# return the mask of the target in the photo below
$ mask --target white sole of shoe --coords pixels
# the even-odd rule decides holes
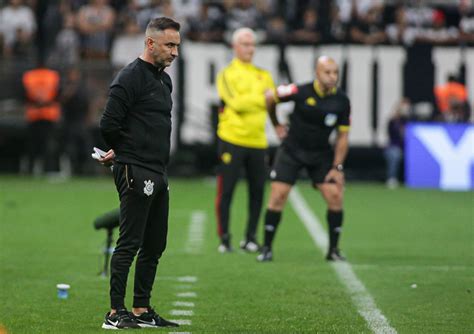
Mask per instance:
[[[139,326],[143,328],[159,328],[159,326],[151,325],[142,323],[138,323]]]
[[[102,326],[103,329],[114,330],[119,330],[121,329],[114,326],[103,323]]]

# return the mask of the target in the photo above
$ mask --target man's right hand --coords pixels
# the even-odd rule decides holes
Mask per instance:
[[[113,150],[111,149],[108,151],[107,151],[105,156],[99,158],[98,161],[105,166],[111,166],[113,163],[115,158],[115,154]]]

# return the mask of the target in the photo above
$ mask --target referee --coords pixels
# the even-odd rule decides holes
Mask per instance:
[[[114,161],[113,173],[120,200],[120,214],[119,237],[111,261],[110,297],[112,310],[106,314],[102,328],[109,329],[152,327],[177,327],[178,325],[161,318],[150,306],[150,297],[159,260],[166,247],[169,203],[168,183],[166,171],[170,150],[171,117],[172,101],[171,97],[172,85],[169,75],[164,70],[178,55],[178,48],[180,44],[179,23],[167,18],[163,17],[151,20],[146,29],[144,53],[120,71],[110,86],[109,95],[100,124],[100,128],[104,139],[111,149],[101,161],[106,164]],[[124,302],[128,276],[130,267],[137,253],[134,284],[134,293],[132,314],[128,312]]]
[[[217,133],[219,140],[218,156],[220,161],[217,174],[217,194],[215,202],[218,232],[221,242],[218,248],[219,252],[224,253],[232,251],[229,225],[230,207],[235,187],[240,175],[240,171],[244,166],[248,187],[248,214],[247,227],[244,238],[239,245],[242,249],[249,252],[255,252],[260,249],[256,241],[256,231],[262,205],[266,175],[265,156],[265,151],[268,145],[265,130],[267,115],[264,92],[275,87],[270,73],[253,65],[252,61],[255,50],[255,32],[248,28],[240,28],[233,33],[232,42],[235,57],[230,64],[217,75],[217,83],[218,93],[223,105],[219,116]]]
[[[270,175],[271,181],[271,192],[265,218],[264,246],[257,258],[258,261],[269,261],[273,260],[272,249],[272,243],[289,193],[296,180],[301,169],[306,169],[313,186],[320,191],[327,204],[327,218],[329,234],[329,247],[326,259],[330,261],[345,261],[338,248],[338,240],[340,235],[343,219],[343,192],[344,180],[343,165],[348,149],[348,135],[350,123],[350,103],[348,98],[337,86],[339,73],[337,64],[333,59],[323,55],[317,60],[316,69],[316,80],[302,85],[292,84],[278,87],[276,91],[267,91],[266,95],[270,117],[278,135],[283,141],[277,152],[274,164]],[[294,101],[294,110],[290,117],[290,127],[288,133],[285,127],[278,122],[275,112],[275,103]],[[333,150],[329,143],[329,137],[334,129],[338,130]]]

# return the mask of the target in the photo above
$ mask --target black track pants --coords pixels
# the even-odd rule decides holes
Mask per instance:
[[[166,246],[168,223],[169,197],[167,180],[166,176],[135,165],[115,163],[114,168],[114,177],[120,200],[120,216],[119,237],[111,261],[110,296],[112,309],[124,308],[124,302],[128,275],[131,264],[138,251],[135,274],[133,307],[150,307],[150,296],[155,277],[158,262]]]
[[[217,183],[216,212],[218,227],[218,233],[221,238],[224,235],[229,235],[229,226],[230,208],[232,199],[236,184],[239,178],[242,167],[244,168],[248,187],[248,218],[247,223],[246,238],[251,239],[255,238],[257,227],[262,205],[266,175],[265,158],[265,149],[260,149],[248,148],[231,144],[220,140],[219,155],[220,164],[218,168]]]

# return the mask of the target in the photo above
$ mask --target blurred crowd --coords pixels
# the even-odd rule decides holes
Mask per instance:
[[[54,153],[66,156],[66,170],[76,174],[89,173],[91,166],[88,157],[93,140],[92,133],[105,100],[107,83],[110,77],[110,51],[116,39],[123,36],[140,38],[150,18],[162,16],[172,17],[182,24],[182,36],[187,40],[211,43],[230,43],[230,36],[235,29],[246,26],[256,30],[259,43],[316,45],[327,43],[377,44],[411,46],[417,44],[444,45],[474,45],[474,8],[472,0],[446,0],[443,5],[426,0],[197,0],[0,0],[0,66],[0,83],[4,89],[0,94],[0,108],[5,116],[8,110],[20,110],[16,101],[24,100],[33,111],[27,116],[29,140],[25,148],[28,158],[21,169],[26,172],[37,170],[38,155],[45,160]],[[468,122],[472,117],[464,80],[454,73],[441,85],[434,87],[434,112],[430,112],[430,120],[449,122]],[[418,114],[416,105],[404,98],[396,107],[387,129],[390,140],[386,151],[387,165],[387,184],[392,188],[398,181],[400,161],[403,156],[403,138],[405,122]],[[52,79],[48,100],[37,94],[45,84],[33,78],[44,78],[44,71],[49,66],[51,77],[61,76],[61,85]],[[52,117],[35,117],[34,107]],[[61,108],[61,112],[52,112],[55,108]],[[46,163],[42,170],[49,169]]]
[[[151,17],[170,16],[183,24],[183,37],[190,40],[208,42],[228,42],[230,33],[237,28],[247,26],[257,31],[261,43],[280,43],[305,44],[328,43],[395,44],[410,46],[416,43],[425,43],[447,45],[474,44],[474,10],[471,0],[460,0],[446,1],[446,5],[436,7],[425,0],[386,1],[380,0],[163,0],[0,0],[0,53],[2,57],[21,57],[37,53],[53,62],[59,61],[68,65],[76,63],[79,59],[92,58],[108,58],[112,42],[117,36],[138,34],[142,33]]]

